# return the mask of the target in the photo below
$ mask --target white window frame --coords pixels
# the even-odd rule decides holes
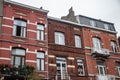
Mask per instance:
[[[82,68],[82,72],[80,72],[80,69],[78,69],[78,73],[79,75],[84,76],[85,75],[84,64],[83,60],[81,59],[77,59],[77,64],[78,68],[80,67],[78,66],[82,66],[83,70]],[[82,73],[83,71],[83,75]]]
[[[65,45],[65,38],[64,33],[60,32],[55,32],[55,44],[64,45]]]
[[[106,75],[106,67],[102,65],[99,65],[97,66],[98,67],[98,73],[99,73],[99,75]],[[102,68],[102,71],[101,70],[100,68]],[[103,72],[103,73],[102,72]],[[102,74],[101,73],[102,73]]]
[[[17,48],[13,49],[12,50],[11,63],[13,66],[18,67],[21,65],[22,67],[25,63],[25,50]]]
[[[61,76],[61,79],[63,80],[63,79],[65,79],[65,77],[67,72],[67,62],[66,62],[66,58],[63,57],[56,57],[56,65],[57,65],[57,74]],[[58,66],[58,64],[60,65]],[[65,65],[65,66],[62,66]],[[60,71],[58,72],[58,71]],[[60,73],[59,73],[60,72]]]
[[[18,37],[22,37],[25,38],[26,37],[26,25],[28,24],[24,20],[16,19],[14,20],[14,27],[13,27],[13,36],[18,36]],[[19,31],[18,31],[18,28],[19,28]],[[20,31],[20,32],[19,31]]]
[[[44,40],[44,25],[40,24],[37,24],[37,40],[45,41]]]
[[[101,61],[100,64],[97,63],[98,74],[104,76],[106,75],[106,70],[105,61],[99,60]],[[101,63],[102,61],[102,65]],[[102,70],[102,71],[101,72],[101,70]]]
[[[77,35],[75,35],[75,47],[79,48],[83,47],[81,45],[81,37]]]
[[[37,60],[36,67],[38,68],[35,68],[39,71],[44,71],[45,69],[44,70],[45,64],[45,53],[43,52],[37,52]]]
[[[101,47],[101,42],[99,38],[93,37],[93,48],[99,50],[103,49]]]
[[[120,76],[120,66],[117,66],[118,76]]]
[[[117,51],[117,49],[115,41],[111,41],[112,52],[113,51],[115,54]]]

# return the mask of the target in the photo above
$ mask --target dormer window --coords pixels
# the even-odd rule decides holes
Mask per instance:
[[[96,26],[96,24],[94,20],[90,20],[90,25],[94,27]]]
[[[104,28],[107,30],[109,30],[109,25],[108,24],[104,24]]]

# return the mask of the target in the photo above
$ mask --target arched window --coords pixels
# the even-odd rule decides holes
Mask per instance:
[[[19,19],[15,19],[14,21],[13,34],[14,36],[25,37],[26,37],[26,21]]]
[[[14,48],[16,49],[12,49],[11,64],[16,67],[17,67],[21,65],[24,65],[25,63],[25,50],[24,49]]]
[[[45,41],[44,40],[44,25],[40,24],[37,24],[37,40]]]
[[[93,37],[93,45],[94,49],[101,50],[101,42],[99,38],[95,37]]]
[[[44,54],[46,53],[42,52],[37,52],[37,70],[42,71],[44,71],[44,61],[45,55]]]

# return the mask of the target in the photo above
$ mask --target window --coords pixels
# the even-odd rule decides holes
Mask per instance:
[[[102,60],[97,60],[97,66],[99,75],[106,75],[106,69],[105,62]]]
[[[111,41],[111,46],[112,50],[114,53],[117,52],[117,49],[115,41]]]
[[[78,70],[78,74],[81,75],[85,75],[84,68],[84,64],[82,59],[77,59]]]
[[[75,47],[81,48],[81,40],[80,36],[76,35],[75,36]]]
[[[108,24],[104,24],[104,28],[107,30],[109,30],[109,25]]]
[[[39,40],[43,41],[44,39],[44,26],[40,24],[38,24],[37,27],[37,40]]]
[[[90,20],[90,25],[94,27],[96,26],[96,24],[94,20]]]
[[[120,62],[116,62],[116,63],[118,74],[120,77]]]
[[[93,38],[93,45],[94,49],[101,50],[101,42],[99,38]]]
[[[64,33],[59,32],[55,32],[55,42],[56,44],[65,45],[65,40]]]
[[[22,20],[16,19],[15,18],[14,22],[13,35],[16,36],[22,37],[26,37],[26,22]]]
[[[62,57],[56,57],[56,61],[57,69],[57,74],[61,76],[61,80],[65,79],[65,77],[67,74],[67,67],[66,58]]]
[[[23,49],[12,49],[11,64],[16,67],[17,67],[21,65],[24,65],[25,63],[25,50]]]
[[[44,71],[44,61],[45,55],[44,57],[44,52],[37,52],[37,70],[40,71]]]

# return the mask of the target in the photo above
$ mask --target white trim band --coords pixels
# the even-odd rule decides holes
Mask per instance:
[[[76,58],[72,57],[68,57],[69,60],[74,60]]]
[[[75,66],[73,65],[67,65],[68,68],[75,68]]]
[[[11,20],[15,20],[13,18],[5,17],[3,17],[3,19]]]
[[[55,57],[54,55],[48,55],[48,57],[52,58],[56,58]]]
[[[0,50],[9,50],[10,52],[11,48],[8,48],[0,47]]]
[[[49,64],[49,66],[57,67],[56,66],[56,64]]]
[[[37,33],[37,31],[29,29],[27,29],[27,31]]]
[[[10,28],[12,28],[14,27],[9,25],[3,24],[2,25],[2,26]]]
[[[26,60],[26,62],[30,62],[35,63],[37,62],[33,60]]]
[[[11,60],[11,58],[0,57],[0,60]]]

